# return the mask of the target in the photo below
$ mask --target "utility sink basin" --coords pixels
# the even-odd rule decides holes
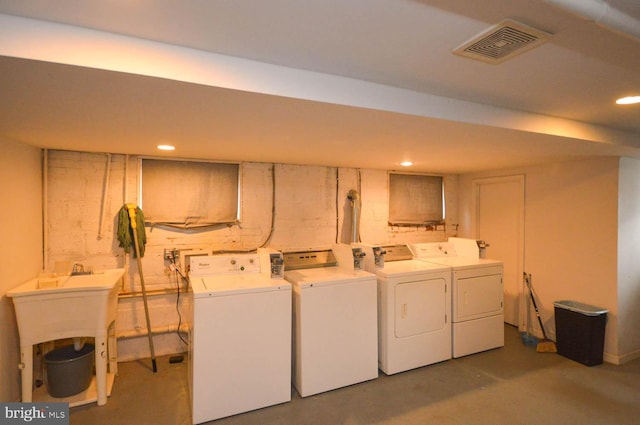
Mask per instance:
[[[114,286],[122,277],[124,273],[124,268],[119,268],[115,269],[108,269],[89,274],[90,273],[46,278],[36,278],[26,282],[6,292],[9,297],[18,298],[28,296],[41,296],[47,294],[63,292],[92,291],[100,291]]]
[[[106,404],[106,391],[103,387],[106,378],[106,362],[107,352],[106,341],[110,326],[115,320],[117,312],[117,301],[118,285],[126,269],[118,268],[89,274],[59,277],[55,282],[48,281],[43,285],[42,279],[35,278],[7,292],[7,296],[13,299],[20,339],[23,377],[23,402],[31,401],[31,370],[32,366],[31,345],[59,339],[78,337],[96,337],[96,375],[98,379],[98,405]]]
[[[109,325],[108,318],[116,315],[118,284],[124,273],[124,268],[106,270],[89,275],[66,276],[59,278],[58,286],[39,287],[37,277],[7,292],[7,296],[12,297],[15,307],[20,337],[23,344],[30,341],[34,343],[76,336],[94,336],[97,329],[104,329]]]

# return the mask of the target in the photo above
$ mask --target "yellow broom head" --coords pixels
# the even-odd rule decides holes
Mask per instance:
[[[549,340],[542,340],[537,343],[536,351],[542,353],[556,353],[557,349],[556,345],[553,341]]]

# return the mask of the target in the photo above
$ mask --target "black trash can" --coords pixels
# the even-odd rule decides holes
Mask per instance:
[[[568,358],[588,366],[592,366],[602,364],[603,360],[604,339],[607,314],[608,310],[574,301],[563,300],[554,302],[556,333],[556,342],[558,353]]]
[[[46,369],[46,387],[49,394],[53,397],[59,398],[72,396],[83,391],[89,387],[93,374],[95,355],[94,345],[90,344],[86,344],[77,352],[72,345],[65,346],[51,351],[46,354],[44,362]]]

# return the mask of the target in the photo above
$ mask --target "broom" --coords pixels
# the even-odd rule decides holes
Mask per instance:
[[[525,277],[525,281],[528,287],[535,312],[543,334],[543,339],[539,341],[537,345],[536,350],[538,352],[557,353],[557,348],[555,342],[547,338],[546,334],[537,305],[535,299],[532,288],[531,279],[531,273]]]
[[[525,332],[521,332],[521,337],[524,345],[531,346],[536,346],[538,342],[538,338],[531,334],[530,329],[530,305],[527,301],[526,318],[526,325]],[[523,281],[528,287],[527,279],[529,278],[526,272],[523,275]]]

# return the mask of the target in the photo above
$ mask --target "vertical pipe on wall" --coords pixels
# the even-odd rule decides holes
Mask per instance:
[[[129,156],[127,153],[124,157],[124,161],[123,194],[123,205],[128,202],[128,176]],[[128,255],[124,254],[124,262],[123,266],[125,269],[125,274],[129,274],[129,266],[130,264]],[[124,283],[125,279],[122,279],[123,290],[124,288]]]
[[[102,197],[101,204],[102,202],[98,226],[98,239],[103,239],[102,229],[103,231],[103,224],[107,202],[107,196],[109,185],[110,172],[111,164],[111,154],[107,153],[106,167],[103,185]]]
[[[360,220],[360,216],[361,202],[359,192],[353,189],[349,191],[347,196],[350,201],[351,205],[351,219],[352,229],[350,242],[355,243],[360,242],[359,232]]]
[[[48,263],[48,149],[43,149],[42,152],[42,236],[42,270],[46,270]]]
[[[272,194],[271,215],[270,230],[268,235],[264,241],[260,246],[260,248],[266,247],[270,242],[274,232],[275,226],[276,202],[276,193],[275,166],[273,162],[271,165],[271,180]]]
[[[123,204],[127,202],[128,190],[127,192],[128,174],[128,170],[129,156],[127,153],[124,158],[124,171],[123,192]]]
[[[340,168],[336,167],[335,172],[336,185],[335,200],[335,220],[336,218],[335,227],[335,243],[339,243],[339,225],[340,221],[339,206],[339,189],[340,185],[339,178],[339,169]]]

